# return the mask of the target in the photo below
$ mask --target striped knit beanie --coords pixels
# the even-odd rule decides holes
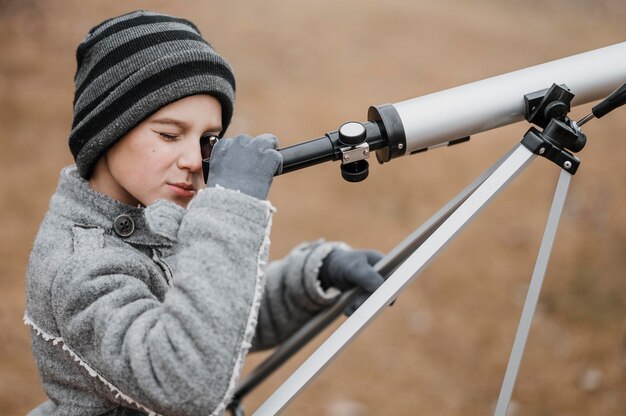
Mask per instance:
[[[135,11],[103,22],[90,30],[76,50],[77,68],[75,76],[74,118],[69,139],[70,148],[82,177],[89,178],[99,158],[113,145],[138,124],[163,107],[179,99],[192,95],[205,93],[213,96],[221,102],[223,134],[232,119],[235,96],[235,78],[229,65],[202,37],[196,26],[188,20],[147,11]]]

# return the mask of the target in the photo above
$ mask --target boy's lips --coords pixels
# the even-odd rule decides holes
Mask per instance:
[[[194,186],[190,183],[186,182],[179,182],[181,183],[176,183],[170,184],[179,187],[186,190],[195,190]]]
[[[173,190],[176,195],[183,197],[191,197],[195,195],[196,191],[194,186],[190,183],[184,182],[178,183],[168,183],[168,186]]]

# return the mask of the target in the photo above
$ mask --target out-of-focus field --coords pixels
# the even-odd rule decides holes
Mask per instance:
[[[55,186],[61,167],[72,162],[66,141],[71,123],[75,48],[89,28],[108,17],[143,7],[193,19],[206,37],[232,64],[238,78],[238,104],[230,134],[274,132],[284,146],[315,138],[349,120],[365,120],[368,106],[400,101],[626,40],[626,3],[619,0],[536,1],[506,0],[497,2],[370,0],[291,2],[282,1],[112,2],[1,0],[0,5],[0,235],[0,415],[22,415],[45,399],[30,353],[28,329],[22,324],[25,267],[31,244]],[[487,208],[410,287],[289,406],[286,415],[485,415],[493,412],[558,174],[557,168],[540,158]],[[582,168],[574,178],[511,406],[510,415],[626,415],[626,188],[626,108],[584,127],[590,142],[581,154]],[[272,258],[279,258],[299,241],[322,237],[387,252],[519,140],[528,127],[520,123],[475,136],[470,143],[404,158],[382,166],[371,162],[370,178],[356,185],[341,181],[337,164],[322,165],[275,179],[270,199],[278,209],[272,235]],[[311,353],[319,338],[244,401],[248,410],[254,410]],[[573,109],[574,120],[585,115],[590,104]],[[246,372],[266,355],[250,356]]]

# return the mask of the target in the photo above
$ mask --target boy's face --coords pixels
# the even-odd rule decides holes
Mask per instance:
[[[217,99],[208,95],[194,95],[179,100],[161,109],[138,125],[119,141],[99,160],[90,179],[90,184],[93,189],[130,205],[148,205],[159,199],[169,200],[185,208],[192,198],[203,185],[202,164],[200,145],[200,137],[207,135],[218,135],[222,128],[221,105]]]

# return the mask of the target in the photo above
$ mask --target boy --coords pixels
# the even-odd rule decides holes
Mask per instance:
[[[274,175],[282,164],[275,136],[222,138],[232,118],[236,82],[229,65],[201,36],[196,26],[186,20],[147,11],[137,11],[108,20],[93,28],[78,47],[74,117],[69,143],[76,164],[64,169],[32,250],[27,276],[27,308],[24,319],[32,329],[32,349],[49,400],[32,411],[30,415],[129,415],[146,414],[179,415],[222,414],[232,394],[247,350],[273,347],[336,298],[341,291],[358,285],[370,293],[384,281],[371,266],[381,258],[379,253],[353,250],[341,243],[315,242],[298,246],[285,258],[267,265],[271,219],[274,209],[266,199]],[[207,187],[203,189],[203,159],[210,160]]]

